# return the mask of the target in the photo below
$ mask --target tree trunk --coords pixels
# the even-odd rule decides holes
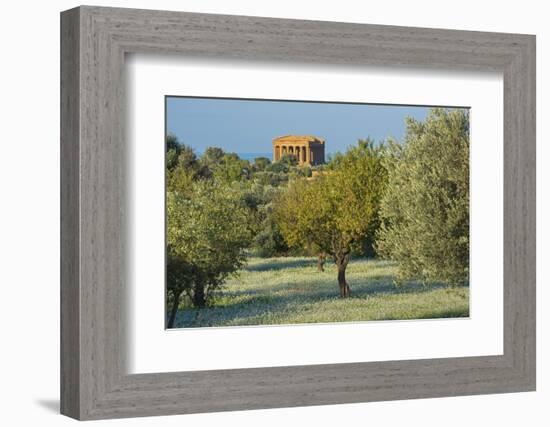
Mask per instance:
[[[205,307],[206,303],[205,287],[204,284],[196,284],[195,287],[193,297],[193,302],[194,306],[198,308],[202,308]]]
[[[326,261],[326,255],[324,254],[319,254],[317,260],[317,271],[322,272],[324,272],[324,265]]]
[[[181,295],[181,292],[176,295],[177,294],[174,294],[174,298],[171,309],[170,314],[170,316],[167,324],[167,328],[173,328],[173,327],[177,313]]]
[[[350,289],[345,277],[346,268],[349,261],[349,255],[345,255],[337,257],[336,261],[338,273],[338,282],[340,290],[340,298],[346,298],[350,296]]]

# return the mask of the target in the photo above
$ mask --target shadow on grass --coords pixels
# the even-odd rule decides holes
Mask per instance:
[[[319,302],[325,300],[336,300],[340,299],[338,285],[336,277],[327,278],[325,274],[324,276],[318,277],[316,283],[312,283],[312,279],[297,279],[295,282],[283,285],[278,289],[274,289],[273,295],[267,295],[262,287],[248,289],[246,290],[229,292],[233,296],[239,296],[246,295],[250,297],[246,300],[235,304],[251,304],[269,301],[273,302],[280,299],[284,302],[291,302],[294,300],[298,300],[302,302]],[[353,279],[348,280],[351,289],[351,293],[349,299],[364,299],[370,296],[381,296],[385,294],[419,294],[431,292],[437,289],[448,288],[446,285],[437,283],[428,285],[424,285],[418,282],[406,282],[398,287],[393,281],[394,277],[390,275],[383,275],[361,280]],[[278,291],[289,292],[287,295],[276,295]],[[224,304],[225,307],[231,304]]]
[[[239,302],[235,304],[251,304],[268,300],[273,300],[275,295],[279,293],[290,293],[282,298],[290,301],[296,299],[303,301],[307,300],[312,302],[339,299],[339,290],[336,275],[328,273],[314,273],[306,278],[302,277],[294,278],[292,282],[284,283],[271,287],[269,294],[262,285],[242,290],[224,290],[225,297],[248,297],[245,302]],[[387,275],[381,275],[360,280],[355,279],[347,279],[351,289],[350,299],[382,294],[399,294],[427,292],[445,286],[438,284],[426,286],[413,282],[407,283],[401,286],[396,286],[393,282],[393,276]]]
[[[261,319],[290,315],[304,307],[329,302],[340,303],[357,299],[367,301],[370,296],[377,296],[393,294],[408,294],[413,293],[417,294],[432,291],[433,287],[420,286],[398,287],[386,284],[379,284],[370,288],[364,287],[354,291],[348,300],[343,300],[339,298],[336,286],[334,291],[321,290],[316,292],[307,291],[295,292],[284,295],[251,294],[246,300],[232,301],[233,298],[229,297],[221,304],[200,309],[194,308],[187,308],[183,310],[179,310],[176,323],[177,327],[191,328],[215,326],[240,326],[265,324]],[[442,310],[434,310],[414,316],[414,319],[449,318],[467,316],[463,309],[457,308]],[[399,320],[405,318],[401,316],[389,316],[376,320]]]
[[[329,268],[323,273],[312,271],[302,275],[298,274],[288,281],[270,284],[268,277],[258,276],[258,283],[253,282],[253,286],[245,289],[225,289],[212,299],[212,306],[200,309],[189,307],[179,310],[176,319],[176,327],[192,328],[210,326],[230,326],[266,324],[263,319],[271,319],[284,317],[315,306],[321,307],[325,304],[337,304],[359,300],[368,301],[370,297],[385,297],[383,295],[422,294],[446,287],[442,284],[424,285],[418,282],[406,282],[398,286],[394,283],[394,276],[387,273],[388,264],[384,262],[359,259],[351,262],[347,270],[354,273],[349,275],[348,281],[351,288],[351,297],[345,301],[339,298],[338,285],[334,268]],[[315,267],[315,258],[304,258],[292,259],[278,258],[276,259],[257,260],[243,269],[249,273],[276,271],[284,272],[307,267]],[[447,307],[428,311],[413,318],[418,319],[464,317],[464,309]],[[390,316],[379,320],[396,320],[405,318],[398,315],[394,318]],[[368,274],[364,272],[366,262]],[[358,268],[354,269],[356,262]]]
[[[278,259],[275,261],[270,259],[266,259],[266,261],[261,261],[252,265],[248,265],[243,268],[244,271],[254,272],[258,272],[274,270],[280,270],[292,268],[298,268],[302,267],[315,266],[315,260],[311,259]]]
[[[460,308],[452,308],[450,309],[445,309],[441,310],[433,309],[432,311],[425,313],[421,313],[414,317],[414,320],[418,320],[422,319],[424,320],[435,319],[458,318],[464,318],[469,317],[469,308],[466,312]],[[402,318],[390,316],[386,316],[383,320],[402,320]]]

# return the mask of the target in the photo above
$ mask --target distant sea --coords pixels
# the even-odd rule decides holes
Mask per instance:
[[[243,153],[236,153],[241,159],[246,160],[253,162],[255,158],[261,157],[265,157],[272,161],[273,157],[273,153],[250,152],[247,152]],[[335,154],[331,152],[332,153],[326,153],[326,161],[328,161],[330,157],[331,157]]]
[[[241,159],[251,161],[249,162],[254,162],[254,159],[260,157],[265,157],[272,161],[273,155],[273,153],[269,152],[245,152],[243,153],[236,153]],[[328,160],[328,157],[334,154],[335,153],[327,153],[326,156]],[[200,153],[197,153],[199,157],[203,154],[199,152]],[[231,151],[226,151],[229,152]]]

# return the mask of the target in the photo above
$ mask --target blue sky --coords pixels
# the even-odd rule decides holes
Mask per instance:
[[[271,142],[273,138],[287,134],[310,134],[326,139],[326,153],[342,152],[349,146],[355,144],[357,139],[369,137],[379,141],[391,136],[399,140],[405,135],[405,116],[411,116],[422,121],[426,117],[429,107],[382,105],[331,103],[203,98],[167,97],[166,121],[167,131],[176,135],[180,141],[193,147],[198,153],[202,153],[208,146],[218,146],[229,152],[244,153],[270,153],[272,149]]]

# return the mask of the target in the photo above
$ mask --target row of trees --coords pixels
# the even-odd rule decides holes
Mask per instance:
[[[276,194],[289,180],[311,175],[309,168],[299,167],[293,157],[285,157],[281,162],[273,163],[267,158],[260,157],[251,162],[241,159],[234,153],[227,153],[216,147],[210,147],[199,157],[192,148],[179,142],[175,136],[168,134],[166,159],[167,259],[167,302],[170,308],[168,327],[173,326],[178,307],[184,296],[194,307],[204,307],[229,276],[243,266],[246,258],[245,249],[263,257],[286,253],[290,250],[272,218],[272,202]]]
[[[172,326],[179,302],[184,294],[195,307],[203,307],[214,292],[221,287],[228,276],[243,266],[247,250],[262,256],[271,256],[297,251],[317,256],[320,270],[329,258],[337,265],[337,280],[341,298],[350,296],[350,287],[346,280],[346,269],[352,255],[375,254],[398,262],[399,280],[412,279],[458,285],[468,281],[469,235],[469,118],[466,110],[433,109],[424,122],[408,119],[405,140],[400,144],[392,140],[380,145],[369,139],[362,140],[342,154],[335,155],[313,179],[310,168],[297,166],[292,156],[274,164],[262,157],[252,163],[216,148],[209,148],[199,159],[192,150],[170,136],[167,142],[167,188],[168,290],[172,308],[168,326]]]

